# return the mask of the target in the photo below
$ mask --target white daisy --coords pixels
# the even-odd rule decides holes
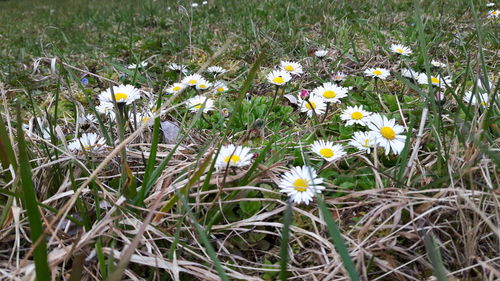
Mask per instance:
[[[134,63],[131,64],[126,67],[129,69],[144,68],[148,65],[148,62],[147,61],[143,61],[138,65]]]
[[[72,151],[78,150],[79,151],[92,151],[96,152],[100,151],[104,148],[105,144],[105,139],[101,137],[100,139],[96,133],[84,133],[80,138],[76,139],[75,139],[68,144],[68,148]]]
[[[202,3],[203,5],[207,5],[208,3],[208,1],[203,1]]]
[[[190,5],[193,7],[198,7],[199,5],[199,4],[195,2]]]
[[[136,114],[131,114],[129,121],[130,123],[135,125],[140,126],[143,124],[147,124],[147,126],[152,126],[154,123],[154,119],[152,118],[154,115],[151,111],[147,110],[144,111]]]
[[[476,81],[476,84],[479,89],[483,91],[487,91],[486,87],[485,86],[484,81],[480,78],[479,77]],[[493,91],[494,89],[494,85],[491,78],[489,78],[488,81],[488,83],[490,91]]]
[[[446,64],[436,60],[431,60],[431,65],[435,67],[442,68],[446,68],[447,66]]]
[[[45,139],[50,139],[51,135],[50,134],[50,129],[48,125],[44,125],[45,121],[45,120],[39,117],[35,117],[37,118],[31,118],[28,123],[28,125],[24,124],[23,123],[23,128],[31,133],[36,132],[38,136],[38,130],[39,129],[42,133],[42,137]],[[38,129],[36,128],[35,127],[35,122],[37,123],[38,127]]]
[[[242,146],[236,146],[232,144],[226,146],[222,146],[218,155],[215,166],[218,170],[223,169],[227,167],[244,167],[250,165],[253,155],[254,154],[250,153],[250,148]]]
[[[486,93],[477,93],[474,95],[472,91],[466,91],[463,97],[463,101],[467,103],[469,103],[474,106],[480,105],[483,107],[489,106],[488,105],[488,94]]]
[[[335,73],[332,78],[335,82],[341,82],[345,80],[347,76],[344,72],[338,71],[340,72]]]
[[[495,3],[488,3],[487,2],[486,7],[491,7],[495,6]]]
[[[169,68],[170,70],[182,72],[183,74],[187,74],[188,70],[186,65],[179,64],[173,63],[172,62],[169,66]]]
[[[216,75],[219,75],[227,72],[227,70],[219,66],[211,66],[207,68],[206,72],[212,73]]]
[[[136,100],[140,98],[140,90],[131,85],[120,85],[118,86],[114,86],[103,91],[99,96],[99,100],[102,102],[108,102],[113,103],[112,91],[113,92],[116,103],[124,103],[128,105],[132,103]]]
[[[227,91],[228,91],[228,87],[226,85],[223,81],[216,81],[213,86],[215,94],[216,93],[223,93]]]
[[[288,72],[281,70],[275,70],[273,71],[267,75],[267,78],[268,82],[279,86],[286,84],[287,82],[291,80],[291,76]]]
[[[439,75],[437,76],[432,76],[431,74],[430,79],[430,81],[432,85],[437,86],[441,88],[445,88],[451,84],[451,79],[449,76],[443,77]],[[418,78],[418,83],[428,85],[429,83],[429,81],[426,73],[421,73]]]
[[[328,53],[328,51],[326,50],[316,50],[318,51],[314,51],[316,52],[314,53],[316,57],[320,58],[324,58]]]
[[[354,132],[353,136],[349,142],[349,145],[353,146],[359,150],[368,153],[370,153],[371,148],[375,145],[376,141],[376,139],[375,135],[371,132],[365,132],[357,131],[359,132]]]
[[[311,167],[307,166],[298,167],[294,167],[284,174],[278,184],[280,188],[280,191],[287,194],[293,202],[297,204],[304,203],[307,205],[312,201],[316,193],[322,193],[320,192],[326,188],[320,184],[323,184],[323,179],[318,176],[315,169]]]
[[[97,123],[97,119],[94,115],[90,114],[86,114],[86,115],[78,117],[77,120],[78,123],[83,125],[88,124],[90,124]]]
[[[203,112],[206,113],[214,109],[214,102],[213,100],[209,98],[204,96],[199,95],[194,97],[187,100],[187,106],[191,112],[197,112],[204,104],[204,107]]]
[[[174,83],[173,85],[169,86],[166,90],[166,92],[170,94],[174,94],[179,92],[186,88],[186,85],[182,83]]]
[[[346,154],[346,153],[343,148],[343,146],[338,144],[334,145],[332,141],[316,140],[311,146],[311,150],[316,154],[324,159],[328,161],[332,161],[340,158]]]
[[[298,75],[299,75],[303,73],[302,67],[299,63],[291,61],[281,61],[280,64],[281,69],[291,74]]]
[[[314,89],[312,92],[312,95],[315,95],[320,97],[324,99],[325,102],[340,103],[340,99],[347,96],[347,88],[342,87],[337,85],[333,83],[327,82],[328,83],[323,83],[323,85]]]
[[[493,19],[498,17],[500,13],[500,10],[492,10],[488,12],[487,18]]]
[[[401,44],[392,44],[390,48],[392,52],[393,52],[400,55],[407,56],[411,55],[412,54],[412,50],[408,47]]]
[[[363,105],[359,105],[361,106],[355,106],[353,107],[349,106],[344,110],[340,116],[341,120],[346,121],[347,121],[345,125],[350,126],[354,124],[358,124],[364,126],[366,126],[369,121],[369,118],[372,113],[367,111],[363,110]]]
[[[322,98],[318,96],[313,95],[307,100],[299,99],[300,106],[301,108],[301,112],[307,112],[308,117],[314,116],[313,115],[313,110],[318,116],[324,114],[326,109],[326,104]]]
[[[404,127],[397,124],[395,119],[388,120],[387,117],[381,115],[377,113],[372,115],[368,124],[369,129],[371,130],[376,140],[376,143],[384,148],[385,148],[385,154],[388,155],[391,149],[395,155],[399,154],[404,149],[406,136],[400,134],[404,132]]]
[[[390,76],[390,74],[389,70],[382,68],[369,68],[364,71],[365,76],[377,78],[385,80],[386,78]]]
[[[210,88],[213,84],[205,79],[204,80],[203,78],[199,80],[196,86],[196,89],[201,90],[206,90]]]
[[[96,107],[96,111],[101,114],[105,115],[112,120],[114,120],[116,115],[115,114],[114,107],[112,103],[110,102],[101,102],[99,106]]]
[[[187,86],[191,86],[195,87],[199,82],[202,79],[204,79],[201,75],[197,74],[192,74],[187,76],[182,79],[181,83],[187,85]]]
[[[414,69],[408,68],[404,68],[402,69],[401,70],[401,75],[404,77],[410,78],[411,79],[418,80],[420,73],[413,70]]]

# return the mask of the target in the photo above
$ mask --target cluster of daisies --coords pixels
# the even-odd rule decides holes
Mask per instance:
[[[497,19],[500,14],[500,10],[490,10],[489,12],[488,10],[487,17],[489,19]],[[495,6],[495,3],[490,3],[486,4],[487,7],[491,7],[490,8]]]

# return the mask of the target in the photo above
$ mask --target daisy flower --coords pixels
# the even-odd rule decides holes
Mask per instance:
[[[302,67],[299,63],[291,61],[281,61],[280,64],[281,69],[291,74],[295,75],[299,75],[303,73]]]
[[[203,5],[207,5],[208,3],[208,1],[203,1],[202,3]]]
[[[211,87],[212,85],[212,83],[211,83],[205,79],[204,78],[200,78],[202,79],[199,79],[196,85],[196,89],[201,90],[205,90]]]
[[[181,83],[187,85],[187,86],[191,86],[195,87],[201,79],[204,79],[201,75],[197,74],[192,74],[187,76],[182,79]]]
[[[476,80],[476,84],[479,89],[485,91],[487,91],[485,81],[482,80],[484,79],[479,78]],[[489,78],[488,81],[489,88],[490,90],[494,90],[494,85],[491,78]]]
[[[328,51],[326,50],[318,50],[314,52],[314,53],[316,57],[321,59],[325,57],[328,53]]]
[[[147,124],[148,126],[152,126],[154,123],[153,114],[151,111],[147,110],[146,111],[139,113],[135,114],[131,114],[129,120],[131,124],[137,124],[137,126],[141,126],[143,124]]]
[[[345,125],[350,126],[354,124],[358,124],[364,126],[366,126],[369,121],[369,118],[372,113],[367,111],[363,110],[363,105],[359,105],[361,106],[352,106],[354,107],[349,106],[344,110],[340,116],[341,120],[346,121],[347,121]]]
[[[281,70],[275,70],[273,71],[267,75],[267,78],[268,82],[279,86],[286,84],[287,82],[291,80],[291,76],[288,72]]]
[[[324,114],[326,109],[326,104],[322,98],[318,96],[313,95],[307,100],[300,99],[299,102],[300,102],[301,112],[307,112],[307,116],[309,117],[313,116],[313,110],[318,116]]]
[[[174,83],[173,85],[169,86],[166,90],[166,92],[170,94],[174,94],[179,92],[186,88],[186,85],[181,83]]]
[[[148,62],[147,61],[143,61],[138,65],[134,63],[131,64],[126,67],[129,69],[144,68],[148,65]]]
[[[227,167],[244,167],[250,165],[253,155],[250,151],[250,148],[242,146],[236,146],[232,144],[221,147],[218,156],[216,160],[216,166],[217,170],[224,169]]]
[[[390,72],[386,69],[382,68],[370,68],[364,71],[365,76],[377,78],[384,80],[388,77],[390,76]]]
[[[187,106],[191,112],[197,112],[204,104],[204,107],[203,112],[206,113],[214,109],[214,101],[211,99],[204,96],[199,95],[194,97],[187,100]]]
[[[430,81],[432,85],[437,86],[441,88],[446,88],[446,86],[451,84],[451,80],[449,76],[443,77],[439,75],[437,76],[432,76],[431,74],[430,79]],[[429,81],[426,73],[421,73],[418,78],[418,83],[428,85],[429,83]]]
[[[323,83],[323,85],[314,89],[312,92],[312,95],[315,95],[320,97],[324,99],[325,102],[340,103],[340,99],[347,96],[347,88],[342,87],[337,85],[333,83],[327,82],[328,83]]]
[[[385,154],[388,155],[391,149],[395,155],[399,154],[404,149],[406,136],[400,134],[404,132],[403,126],[397,124],[395,119],[388,120],[387,117],[381,115],[377,113],[372,115],[368,124],[368,126],[374,136],[377,144],[385,148]]]
[[[495,6],[495,3],[488,3],[487,2],[486,7],[491,7]]]
[[[414,69],[408,68],[404,68],[402,69],[401,70],[401,75],[404,77],[410,78],[411,79],[418,80],[420,73],[413,70]]]
[[[304,202],[307,206],[312,200],[316,193],[322,193],[320,192],[326,188],[320,184],[323,184],[323,179],[318,176],[315,169],[311,167],[307,166],[298,166],[292,168],[284,174],[278,184],[281,192],[286,193],[293,202],[299,204]]]
[[[115,114],[114,107],[112,103],[110,102],[101,102],[99,106],[96,107],[96,111],[101,114],[105,115],[112,120],[114,120],[116,115]]]
[[[224,82],[222,81],[217,81],[215,82],[213,87],[215,92],[218,93],[223,93],[227,91],[228,89],[228,88]]]
[[[112,94],[113,92],[116,103],[124,103],[128,105],[132,103],[136,100],[140,98],[140,93],[138,89],[131,85],[121,85],[117,86],[114,86],[102,92],[99,96],[99,100],[102,102],[108,102],[113,103],[113,99]]]
[[[349,142],[349,146],[350,145],[361,151],[363,151],[367,153],[370,153],[371,148],[375,145],[376,141],[375,135],[371,132],[365,132],[357,131],[359,132],[354,132],[353,136]]]
[[[199,4],[195,2],[190,5],[193,7],[198,7],[199,5]]]
[[[218,75],[223,74],[227,72],[227,70],[219,66],[211,66],[207,68],[206,72],[213,73],[214,75]]]
[[[328,161],[332,161],[340,158],[346,154],[342,146],[338,144],[334,145],[332,141],[316,140],[311,146],[311,150],[316,154],[324,159]]]
[[[169,66],[169,68],[170,70],[182,72],[184,74],[186,74],[188,71],[187,66],[185,65],[173,63],[172,62]]]
[[[347,76],[344,72],[338,71],[340,72],[335,73],[332,78],[335,82],[341,82],[345,80]]]
[[[463,101],[467,103],[469,103],[474,106],[480,105],[484,107],[486,107],[488,104],[488,94],[486,93],[477,93],[475,96],[472,91],[468,91],[464,94],[463,99]]]
[[[500,12],[500,10],[492,10],[488,12],[487,18],[494,19],[492,18],[497,18],[499,16]]]
[[[24,124],[22,125],[24,129],[30,131],[28,132],[32,133],[36,130],[35,127],[37,125],[38,125],[38,129],[40,129],[42,133],[42,137],[45,139],[50,139],[51,135],[50,134],[50,129],[48,125],[44,125],[45,122],[44,119],[40,118],[41,117],[37,117],[35,118],[31,118],[28,123],[28,125]],[[36,125],[35,124],[36,121]]]
[[[404,56],[408,56],[412,54],[412,50],[408,47],[401,44],[392,44],[390,48],[392,52],[393,52],[400,55]]]
[[[446,68],[447,65],[446,64],[436,60],[431,60],[431,65],[435,67],[442,68]]]
[[[92,151],[97,152],[102,150],[102,149],[105,145],[105,139],[101,137],[100,139],[96,133],[86,133],[81,136],[81,137],[70,142],[68,145],[69,150],[74,151],[76,150],[81,151],[85,150],[86,151]]]
[[[97,119],[94,115],[90,114],[86,114],[86,115],[78,117],[77,120],[78,123],[83,125],[88,124],[97,123]]]

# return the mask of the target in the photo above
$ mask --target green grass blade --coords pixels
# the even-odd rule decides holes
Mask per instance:
[[[288,201],[285,211],[283,222],[283,226],[281,239],[280,250],[280,269],[279,276],[280,280],[284,281],[288,280],[288,272],[287,268],[288,260],[288,251],[289,241],[290,227],[292,223],[293,216],[292,215],[292,205],[291,201]]]
[[[427,233],[424,237],[424,242],[426,249],[428,255],[430,259],[433,266],[434,275],[437,279],[437,281],[448,281],[445,268],[440,254],[438,246],[435,241],[431,234]]]
[[[42,225],[42,221],[39,213],[35,189],[32,179],[31,166],[28,158],[27,147],[22,128],[21,110],[18,106],[17,111],[17,127],[20,174],[20,183],[23,191],[24,207],[26,208],[29,222],[31,236],[31,240],[36,245],[33,252],[37,280],[42,281],[49,281],[51,276],[51,272],[48,265],[47,256],[47,248]]]

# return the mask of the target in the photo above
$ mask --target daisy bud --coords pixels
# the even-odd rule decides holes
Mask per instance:
[[[309,96],[309,91],[307,90],[301,90],[301,98],[304,99],[308,98]]]

